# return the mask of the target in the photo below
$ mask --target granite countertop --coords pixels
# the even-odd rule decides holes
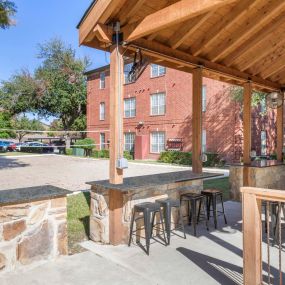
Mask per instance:
[[[263,168],[267,167],[280,166],[285,165],[283,162],[280,162],[276,160],[255,160],[257,161],[253,161],[249,164],[240,163],[230,165],[232,166],[238,166],[236,167],[243,166],[257,168]]]
[[[193,180],[205,179],[207,178],[223,176],[223,174],[213,173],[208,173],[204,172],[201,174],[196,174],[189,170],[187,171],[182,171],[166,173],[149,175],[124,178],[123,184],[113,184],[109,183],[109,180],[103,180],[99,181],[87,182],[88,185],[93,185],[100,186],[104,189],[108,190],[111,189],[120,191],[124,192],[125,191],[142,189],[153,186],[162,185],[178,182]]]
[[[25,203],[42,200],[64,197],[71,192],[67,190],[50,185],[43,185],[45,186],[40,186],[24,188],[12,189],[0,191],[0,204],[1,206],[14,204]]]

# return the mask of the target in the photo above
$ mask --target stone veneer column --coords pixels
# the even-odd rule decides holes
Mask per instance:
[[[64,255],[68,254],[67,241],[67,207],[66,196],[68,191],[50,186],[37,187],[0,191],[0,273],[3,272],[11,271],[22,266],[31,264],[41,260],[49,259],[53,259],[60,255]]]

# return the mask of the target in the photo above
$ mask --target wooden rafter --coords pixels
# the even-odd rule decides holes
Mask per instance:
[[[224,59],[224,64],[228,66],[228,65],[232,65],[235,61],[239,59],[239,57],[246,53],[247,53],[257,46],[261,41],[265,41],[272,36],[272,32],[273,34],[283,23],[284,25],[284,19],[285,13],[282,13],[275,21],[260,31],[256,33],[240,46],[237,48]]]
[[[261,78],[257,76],[252,76],[251,74],[245,73],[235,69],[227,67],[217,63],[211,62],[202,58],[193,56],[187,53],[178,50],[174,50],[166,46],[156,42],[152,42],[142,39],[140,39],[129,45],[128,47],[130,50],[133,46],[134,51],[137,48],[141,48],[142,52],[147,55],[162,59],[173,64],[173,68],[177,68],[177,64],[183,65],[194,68],[198,66],[204,66],[204,68],[209,70],[213,73],[219,73],[225,76],[230,78],[244,80],[244,82],[250,80],[258,86],[263,87],[274,90],[280,89],[280,85],[276,83]]]
[[[272,4],[272,2],[262,8],[255,17],[251,17],[243,23],[242,27],[233,33],[231,37],[227,40],[222,42],[223,43],[208,54],[208,58],[212,61],[217,61],[225,57],[233,50],[244,42],[247,37],[249,37],[258,31],[262,29],[262,25],[263,25],[269,21],[275,16],[282,12],[282,10],[285,6],[285,0],[274,0]]]
[[[185,0],[180,0],[180,1],[145,17],[143,21],[133,30],[126,40],[128,42],[141,38],[153,33],[157,32],[195,17],[213,9],[220,7],[238,0],[191,0],[193,1]]]
[[[93,8],[86,17],[82,23],[79,28],[79,41],[80,45],[86,42],[87,42],[91,41],[94,37],[94,30],[95,26],[99,23],[104,25],[113,12],[124,4],[126,0],[98,0]]]
[[[173,36],[169,42],[169,45],[174,49],[178,48],[186,39],[191,37],[205,22],[216,12],[216,10],[212,10],[214,11],[209,12],[205,15],[201,15],[201,16],[194,20],[194,19],[189,21],[181,28],[176,32],[174,38]],[[191,28],[188,27],[191,26]]]
[[[124,12],[121,18],[121,24],[122,26],[128,23],[129,21],[136,13],[142,6],[146,1],[147,0],[138,0],[129,11],[127,10],[125,10],[125,14]]]
[[[205,34],[202,38],[193,45],[191,47],[191,53],[196,56],[200,54],[210,45],[214,42],[223,31],[228,28],[239,20],[241,16],[242,16],[247,12],[251,5],[252,5],[256,2],[252,1],[249,5],[248,0],[241,0],[236,6],[232,8],[232,10],[215,25],[209,30]]]
[[[284,54],[279,57],[275,58],[277,59],[269,65],[268,66],[266,65],[263,70],[261,70],[260,74],[262,78],[268,78],[276,74],[285,67],[285,54]]]
[[[250,58],[245,60],[241,62],[239,62],[238,66],[239,70],[244,71],[254,66],[255,65],[264,58],[265,58],[269,55],[279,47],[285,44],[285,38],[280,38],[278,34],[278,37],[272,42],[270,47],[266,48],[265,49],[262,45],[258,50],[253,50],[255,51],[254,54],[251,54]]]

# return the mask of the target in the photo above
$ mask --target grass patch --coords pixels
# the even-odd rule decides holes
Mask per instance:
[[[224,200],[229,200],[230,198],[230,192],[229,177],[223,177],[225,178],[220,178],[208,180],[204,181],[204,189],[211,188],[217,189],[223,191],[223,196]]]
[[[85,192],[77,195],[74,195],[67,197],[67,212],[68,234],[68,238],[69,254],[73,254],[78,253],[85,250],[78,244],[81,242],[89,239],[89,227],[90,205],[90,192]]]

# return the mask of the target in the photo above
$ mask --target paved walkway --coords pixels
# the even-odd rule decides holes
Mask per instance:
[[[108,179],[109,173],[109,160],[102,160],[86,158],[81,158],[68,156],[48,155],[36,156],[6,157],[0,156],[0,190],[18,188],[51,184],[52,185],[64,188],[71,191],[79,191],[91,189],[89,185],[84,184],[89,181]],[[126,177],[178,171],[183,171],[192,168],[185,167],[148,163],[130,162],[128,169],[124,171],[124,176]],[[211,169],[208,171],[228,174],[228,170]]]

